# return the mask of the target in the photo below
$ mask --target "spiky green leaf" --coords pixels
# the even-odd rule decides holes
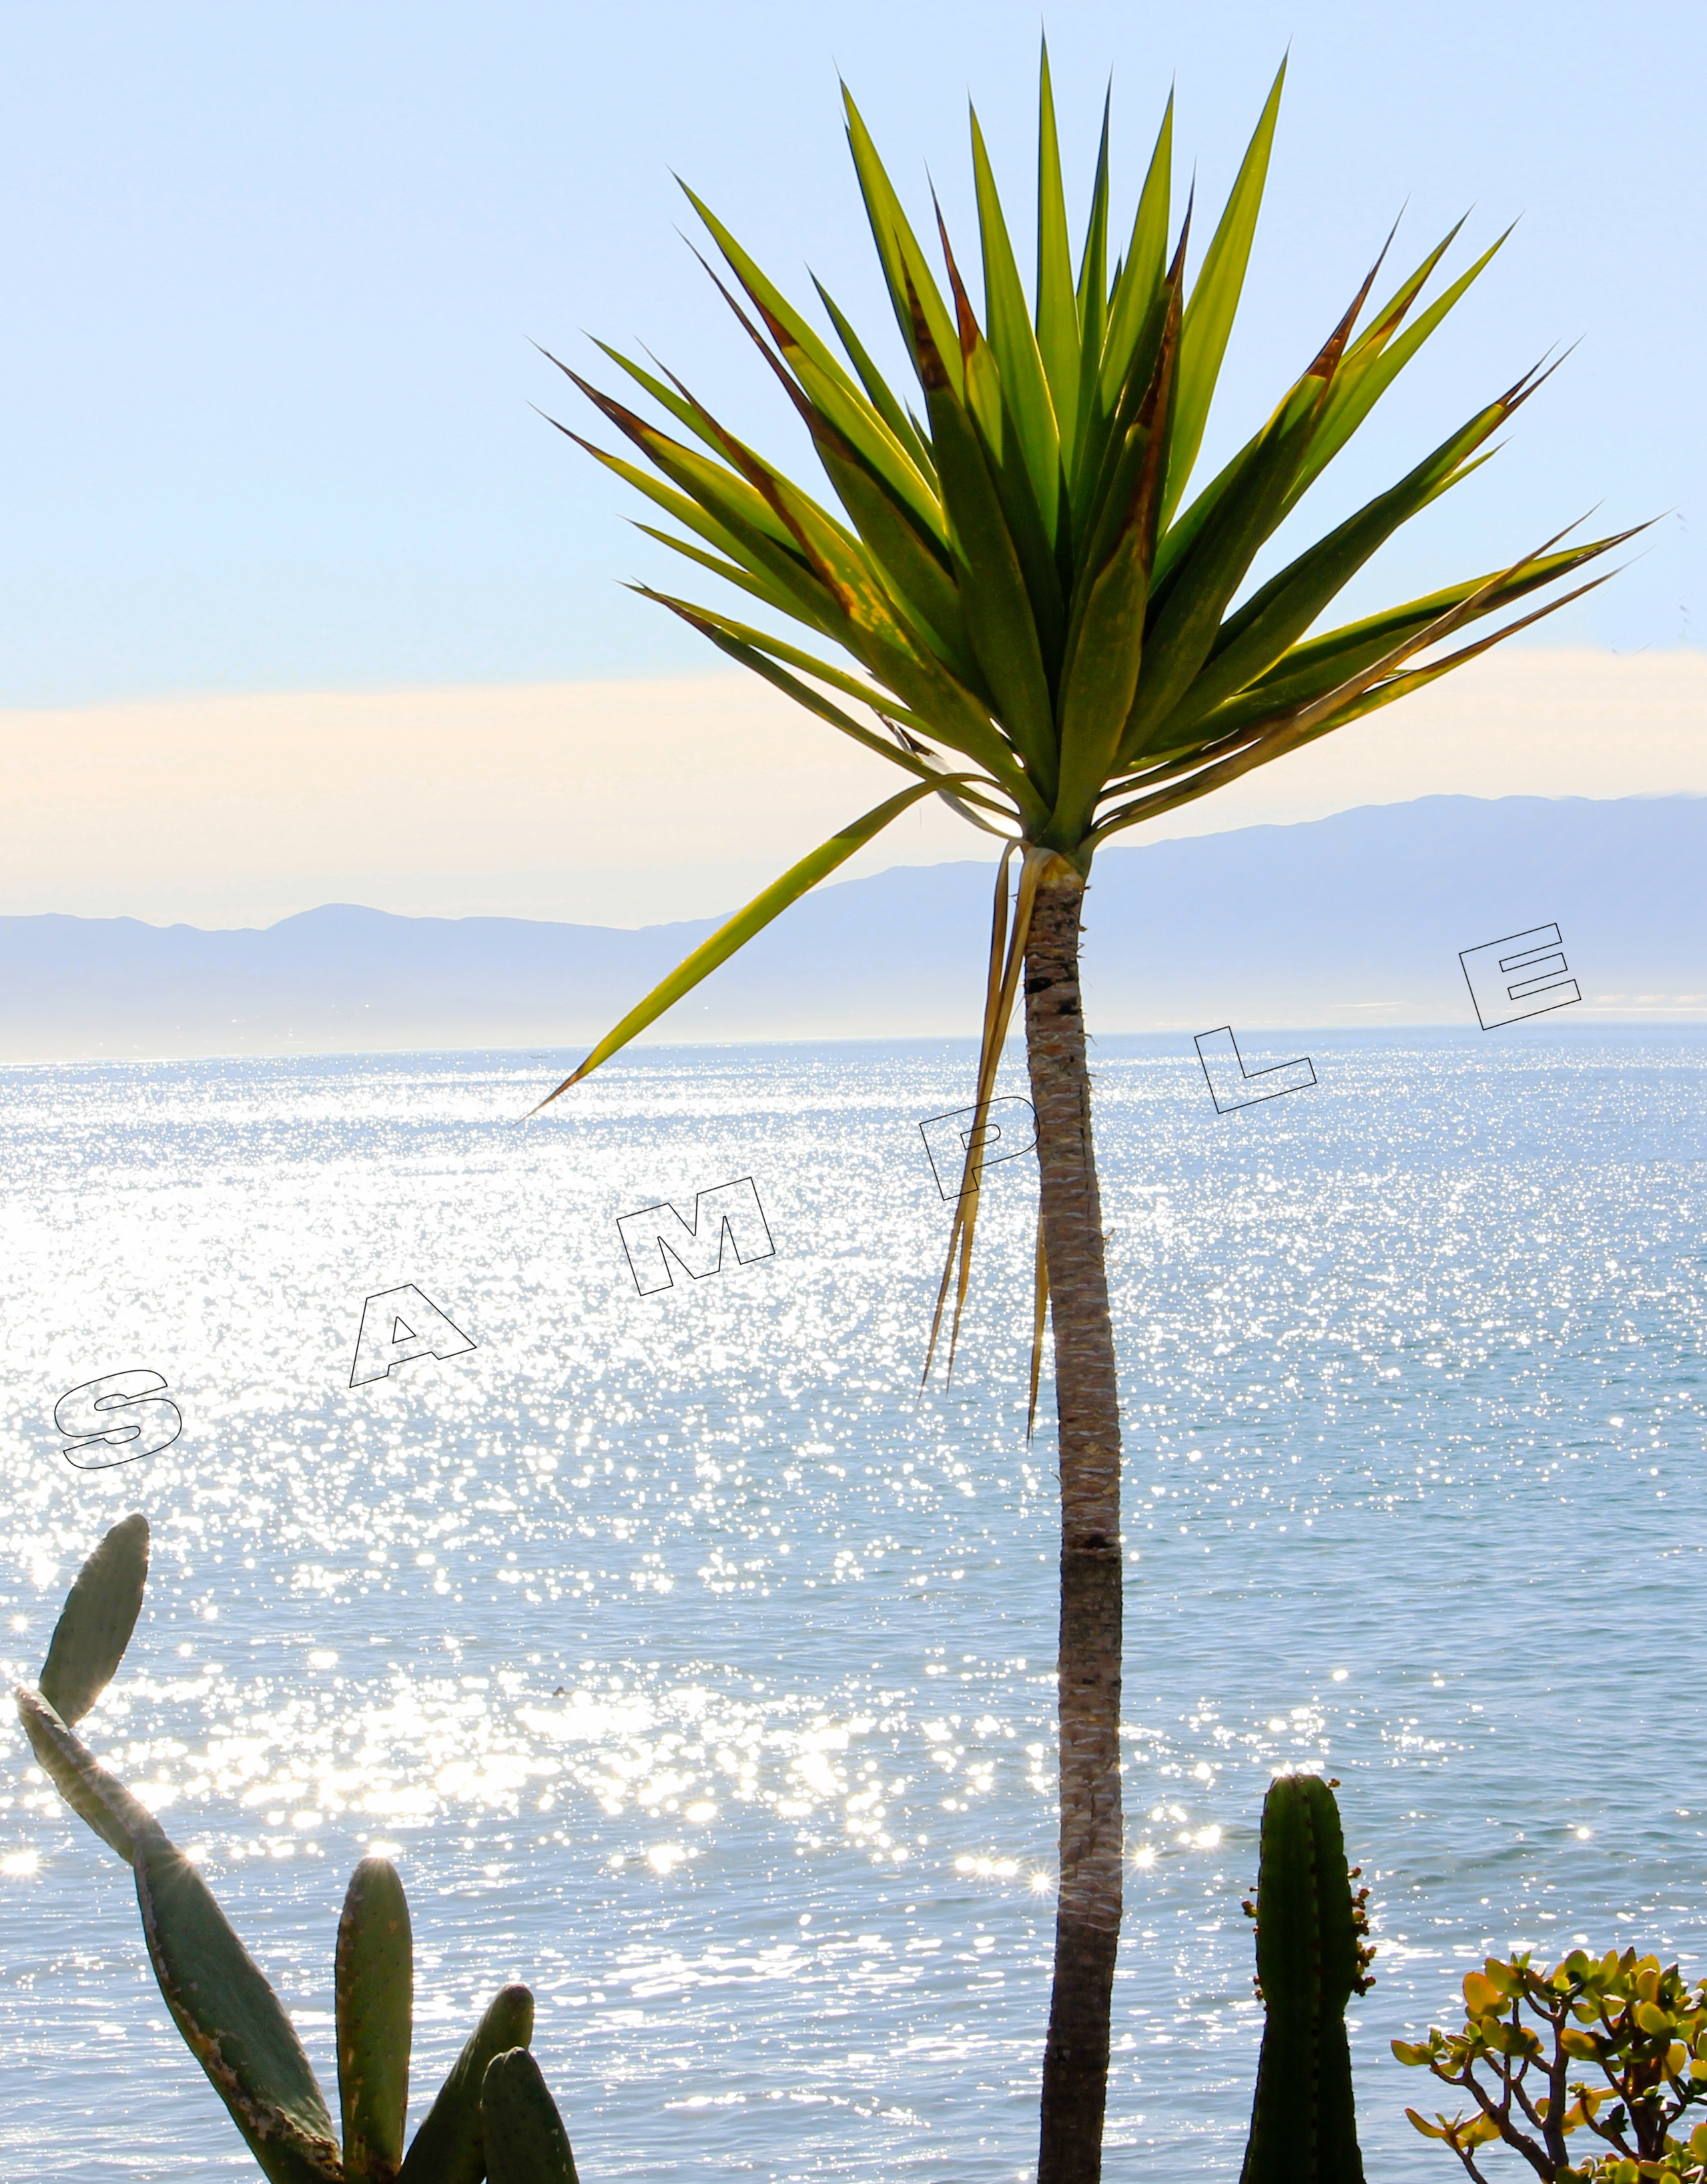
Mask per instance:
[[[849,143],[858,181],[898,323],[916,362],[915,336],[915,315],[922,315],[937,348],[948,366],[957,393],[965,397],[954,324],[857,107],[844,84],[842,92]]]
[[[1071,259],[1052,81],[1045,42],[1040,55],[1037,178],[1036,321],[1037,344],[1051,393],[1061,443],[1070,449],[1076,439],[1078,398],[1081,365],[1079,314]]]
[[[1085,405],[1094,399],[1096,382],[1100,370],[1109,300],[1107,267],[1110,182],[1109,164],[1112,91],[1105,93],[1102,128],[1084,245],[1081,252],[1076,292],[1080,342],[1079,398],[1076,409],[1073,445],[1083,436]],[[1071,445],[1067,456],[1070,468]]]
[[[898,431],[841,367],[826,344],[692,190],[687,193],[757,310],[815,417],[849,443],[918,522],[940,534],[941,519],[930,479],[920,468],[909,443],[917,438],[903,422]]]
[[[936,468],[926,441],[922,437],[911,415],[893,393],[887,382],[875,365],[855,329],[822,282],[814,276],[814,284],[842,345],[872,404],[922,475],[934,483]]]
[[[672,551],[768,605],[771,604],[769,590],[737,565],[651,525],[636,521],[634,527]],[[646,588],[638,588],[647,595]]]
[[[857,454],[826,431],[820,434],[819,455],[844,508],[868,550],[871,565],[902,618],[970,692],[988,700],[967,633],[960,593],[954,581],[949,555],[923,534],[882,482]]]
[[[1197,733],[1205,743],[1214,743],[1318,700],[1481,594],[1472,620],[1491,615],[1567,575],[1622,541],[1610,538],[1543,555],[1512,571],[1488,573],[1294,645],[1271,669],[1198,722]]]
[[[1055,768],[1053,708],[1034,605],[986,445],[951,382],[922,317],[915,331],[968,635],[1004,727],[1046,800],[1053,795]]]
[[[1181,701],[1213,649],[1225,610],[1278,519],[1278,512],[1308,442],[1321,393],[1321,382],[1306,376],[1281,406],[1243,468],[1200,532],[1189,554],[1172,567],[1166,581],[1154,574],[1142,672],[1120,756],[1126,762],[1151,746],[1161,727]]]
[[[1415,300],[1459,231],[1460,222],[1427,256],[1375,319],[1367,332],[1348,348],[1288,504],[1298,499],[1366,419],[1382,395],[1465,295],[1507,241],[1510,231],[1497,238],[1398,339],[1393,338]]]
[[[1179,741],[1280,660],[1356,573],[1400,526],[1464,475],[1469,457],[1504,422],[1514,404],[1504,399],[1490,406],[1437,448],[1395,486],[1375,498],[1281,571],[1219,627],[1204,664],[1173,709],[1149,730],[1149,739],[1165,745]]]
[[[680,601],[669,601],[681,617],[734,660],[770,682],[801,706],[903,771],[935,784],[938,793],[976,824],[987,824],[964,808],[970,805],[1011,823],[1013,816],[947,767],[924,745],[888,741],[856,721],[819,692],[786,671],[781,661],[792,660],[809,673],[871,705],[875,695],[827,666],[760,632]],[[987,829],[1006,833],[1006,827]]]
[[[1177,291],[1146,398],[1132,426],[1126,454],[1097,546],[1113,526],[1100,566],[1091,564],[1075,608],[1073,633],[1061,696],[1061,772],[1051,846],[1070,852],[1084,839],[1125,735],[1143,666],[1146,611],[1172,397],[1178,331]]]
[[[936,783],[919,783],[866,813],[803,859],[699,947],[598,1043],[588,1057],[539,1105],[546,1106],[632,1039],[802,895],[848,859],[870,839],[925,796],[937,793]]]
[[[1109,302],[1106,332],[1098,361],[1098,409],[1103,416],[1110,415],[1129,376],[1134,348],[1162,286],[1168,257],[1174,101],[1170,94],[1164,113],[1137,209],[1129,244],[1114,281]],[[1093,469],[1101,452],[1092,449]],[[1086,465],[1076,461],[1076,478]]]
[[[1254,727],[1248,733],[1222,738],[1210,749],[1177,755],[1177,763],[1160,765],[1152,777],[1169,783],[1116,806],[1100,821],[1090,840],[1093,850],[1115,833],[1181,806],[1433,681],[1560,610],[1610,579],[1604,575],[1552,599],[1530,614],[1451,654],[1412,669],[1405,664],[1489,610],[1489,602],[1547,557],[1543,551],[1485,582],[1459,604],[1406,635],[1330,689]],[[1583,560],[1602,554],[1634,533],[1626,533],[1577,549]]]
[[[972,114],[970,125],[989,343],[999,374],[1001,398],[1012,417],[1046,536],[1053,544],[1062,493],[1061,441],[1054,406],[1015,260],[995,179],[976,113]]]
[[[1165,525],[1180,503],[1198,455],[1242,291],[1263,196],[1286,70],[1284,62],[1276,75],[1187,306],[1182,336],[1179,391],[1163,514]]]

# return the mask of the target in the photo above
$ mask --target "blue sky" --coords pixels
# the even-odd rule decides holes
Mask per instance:
[[[838,124],[835,70],[847,74],[894,170],[915,192],[928,160],[954,225],[965,226],[965,100],[970,91],[1018,198],[1031,158],[1037,10],[998,0],[880,0],[846,12],[776,4],[548,6],[86,4],[9,11],[1,72],[7,508],[0,705],[35,707],[192,692],[531,682],[699,666],[691,637],[616,588],[664,558],[624,525],[622,493],[531,413],[535,401],[575,421],[578,398],[527,344],[584,359],[583,328],[653,347],[742,429],[788,450],[794,431],[675,231],[685,215],[670,169],[691,178],[785,286],[809,259],[865,320],[885,327]],[[1224,0],[1168,11],[1082,1],[1048,16],[1073,187],[1083,190],[1104,77],[1115,74],[1117,181],[1128,192],[1176,76],[1181,159],[1216,207],[1275,64],[1290,43],[1293,70],[1257,260],[1206,460],[1264,412],[1341,309],[1400,206],[1415,255],[1467,207],[1478,243],[1522,215],[1507,251],[1321,497],[1320,519],[1382,482],[1555,342],[1582,346],[1519,421],[1508,452],[1390,554],[1353,604],[1494,566],[1599,501],[1607,525],[1660,515],[1636,567],[1548,636],[1627,650],[1703,642],[1703,9],[1680,4],[1404,7]]]

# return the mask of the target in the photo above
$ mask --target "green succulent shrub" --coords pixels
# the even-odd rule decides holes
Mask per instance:
[[[1547,2184],[1701,2184],[1707,2176],[1707,2120],[1690,2127],[1689,2113],[1707,2103],[1707,1980],[1691,1986],[1676,1967],[1629,1949],[1596,1958],[1579,1948],[1549,1971],[1532,1966],[1527,1952],[1487,1963],[1463,1980],[1465,2023],[1454,2033],[1432,2027],[1425,2042],[1391,2043],[1398,2060],[1470,2095],[1472,2105],[1451,2117],[1406,2111],[1418,2131],[1451,2148],[1471,2178],[1483,2184],[1476,2153],[1500,2143],[1518,2153]]]
[[[412,1936],[408,1902],[396,1869],[383,1858],[364,1858],[350,1880],[339,1925],[335,1966],[338,2126],[285,2008],[229,1924],[201,1875],[148,1812],[74,1733],[115,1673],[140,1613],[147,1572],[149,1526],[138,1513],[112,1527],[83,1566],[57,1624],[36,1690],[18,1689],[17,1708],[36,1756],[72,1809],[132,1867],[147,1952],[170,2016],[271,2184],[575,2184],[575,2169],[564,2124],[531,2053],[533,1997],[521,1985],[504,1986],[488,2006],[406,2151],[404,2142],[412,2026]]]

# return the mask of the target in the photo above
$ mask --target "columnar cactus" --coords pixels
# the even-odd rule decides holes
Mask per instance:
[[[37,1758],[72,1808],[133,1868],[146,1943],[165,2004],[270,2184],[575,2184],[575,2168],[562,2120],[530,2053],[533,1999],[524,1986],[505,1986],[490,2004],[405,2153],[403,2143],[412,2029],[412,1944],[409,1909],[397,1872],[384,1858],[364,1858],[350,1881],[336,1945],[336,2026],[341,2118],[338,2131],[289,2015],[230,1925],[200,1875],[147,1811],[97,1760],[74,1732],[117,1669],[140,1613],[147,1570],[149,1527],[139,1513],[112,1528],[84,1565],[58,1622],[36,1690],[18,1689],[18,1711]]]
[[[1348,1870],[1333,1786],[1313,1775],[1280,1776],[1271,1784],[1264,1806],[1258,1900],[1243,1907],[1256,1919],[1257,1986],[1265,2010],[1265,2024],[1242,2184],[1363,2184],[1344,2009],[1351,1994],[1367,1991],[1372,1947],[1366,1942],[1365,1890],[1352,1891],[1358,1869]]]

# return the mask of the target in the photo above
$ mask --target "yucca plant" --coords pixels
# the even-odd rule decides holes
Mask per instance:
[[[270,2184],[576,2184],[572,2153],[561,2119],[530,2050],[535,2005],[525,1986],[505,1986],[488,2006],[413,2138],[405,2144],[413,2009],[412,1932],[408,1903],[397,1870],[382,1857],[361,1860],[348,1885],[335,1947],[335,1992],[340,2123],[336,2126],[287,2011],[231,1927],[193,1863],[170,1841],[157,1819],[96,1758],[74,1730],[112,1680],[131,1636],[144,1596],[149,1553],[149,1526],[139,1513],[112,1527],[81,1568],[58,1623],[36,1689],[19,1688],[16,1708],[37,1760],[71,1808],[132,1868],[148,1956],[170,2015]]]
[[[1379,615],[1318,632],[1333,599],[1387,539],[1486,460],[1492,437],[1540,383],[1532,373],[1485,405],[1391,486],[1252,588],[1253,562],[1494,254],[1497,242],[1425,304],[1456,228],[1371,312],[1377,267],[1269,418],[1206,484],[1193,476],[1247,267],[1282,94],[1277,77],[1206,252],[1189,265],[1190,208],[1175,226],[1170,102],[1123,249],[1112,242],[1107,106],[1081,249],[1073,262],[1046,53],[1041,83],[1035,284],[1027,297],[976,115],[970,136],[981,265],[981,313],[937,218],[940,283],[851,97],[844,101],[853,161],[917,396],[904,399],[827,289],[815,283],[828,335],[782,295],[699,197],[687,193],[731,280],[712,275],[804,427],[834,499],[826,504],[726,428],[679,377],[600,345],[670,422],[663,426],[568,373],[643,462],[580,442],[676,526],[641,527],[800,632],[803,644],[721,609],[637,587],[826,724],[892,762],[909,783],[806,857],[721,928],[614,1028],[553,1095],[581,1080],[903,812],[931,794],[1002,840],[976,1101],[988,1101],[1020,982],[1042,1183],[1032,1397],[1047,1307],[1052,1312],[1061,1501],[1059,1700],[1060,1842],[1054,1991],[1043,2075],[1040,2184],[1090,2184],[1098,2176],[1123,1862],[1118,1747],[1121,1650],[1120,1439],[1078,971],[1081,905],[1101,844],[1422,687],[1563,604],[1559,584],[1617,541],[1545,547]],[[930,1347],[952,1287],[955,1331],[965,1295],[979,1198],[959,1196]],[[1552,587],[1548,601],[1460,645],[1460,632]]]

